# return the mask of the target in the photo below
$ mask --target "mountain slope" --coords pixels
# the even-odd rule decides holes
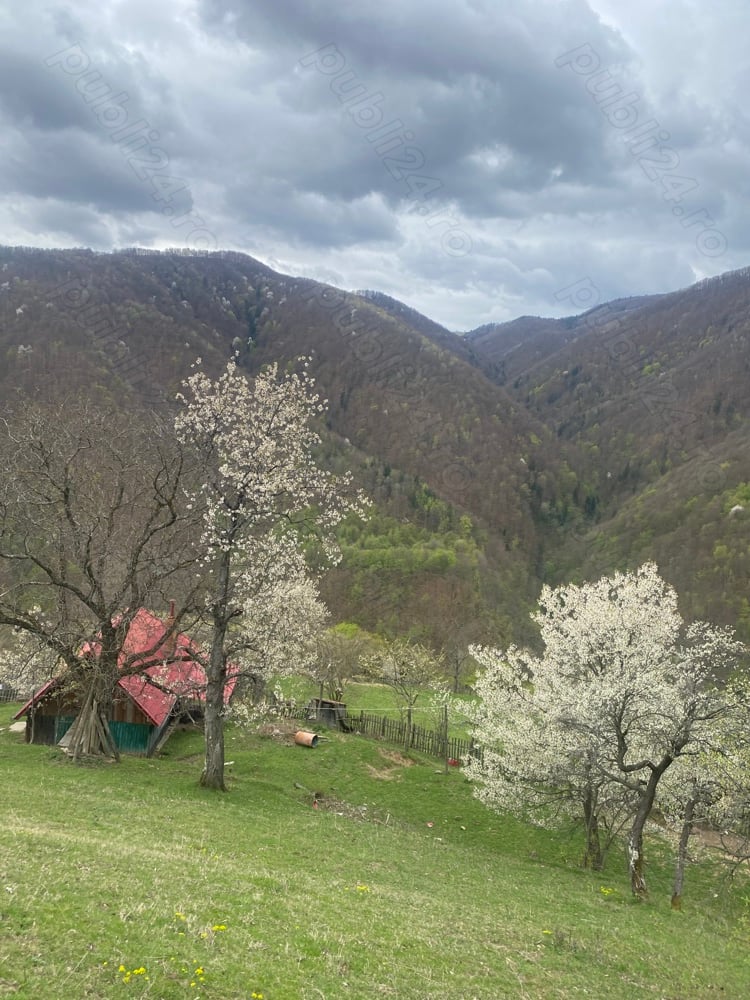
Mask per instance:
[[[351,467],[378,504],[370,524],[346,527],[346,562],[325,584],[336,618],[352,617],[367,627],[425,635],[442,644],[463,634],[466,620],[473,637],[526,637],[526,613],[542,583],[587,577],[654,557],[683,597],[686,613],[738,624],[750,637],[750,611],[745,600],[750,544],[741,507],[750,506],[750,269],[731,273],[678,292],[621,300],[560,321],[528,317],[458,336],[380,292],[349,293],[305,279],[278,274],[244,254],[128,251],[113,254],[0,248],[0,387],[8,401],[20,393],[89,392],[131,407],[174,406],[174,394],[197,356],[215,374],[233,353],[251,373],[274,359],[286,366],[305,354],[329,404],[324,459],[334,468]]]
[[[701,283],[683,291],[661,296],[623,315],[615,311],[598,315],[575,339],[519,377],[510,388],[515,397],[542,420],[559,439],[574,444],[581,462],[591,465],[586,453],[592,453],[601,469],[599,480],[607,499],[618,501],[675,467],[689,461],[711,463],[711,450],[747,420],[750,383],[750,270],[743,270]]]
[[[534,367],[548,360],[590,330],[613,316],[623,317],[659,296],[651,296],[615,300],[602,306],[598,306],[581,315],[559,319],[525,316],[500,324],[488,324],[468,332],[465,337],[475,359],[491,378],[501,384],[513,382],[521,376],[528,375]]]
[[[329,462],[337,466],[351,465],[376,498],[383,516],[397,523],[405,519],[432,535],[434,547],[449,537],[447,574],[423,550],[429,539],[412,540],[410,557],[396,568],[343,566],[338,579],[356,577],[360,589],[331,584],[339,616],[356,612],[366,625],[389,623],[388,628],[424,630],[419,617],[428,612],[428,632],[439,628],[437,607],[449,605],[456,588],[478,627],[486,619],[521,622],[538,586],[535,574],[545,541],[536,524],[528,453],[549,446],[548,467],[558,462],[549,431],[476,368],[411,325],[408,317],[395,316],[365,298],[306,280],[279,275],[243,254],[95,253],[88,251],[0,250],[0,343],[7,359],[3,385],[5,393],[93,392],[127,406],[172,406],[177,389],[198,355],[208,370],[217,373],[232,353],[252,372],[271,361],[294,364],[301,355],[310,356],[312,370],[330,403],[327,417]]]

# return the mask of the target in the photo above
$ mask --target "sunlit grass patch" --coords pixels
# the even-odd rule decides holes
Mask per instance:
[[[460,770],[351,735],[336,734],[314,751],[231,729],[227,732],[230,792],[224,796],[198,788],[202,744],[197,734],[176,734],[164,759],[125,758],[119,767],[77,769],[45,747],[26,746],[7,731],[0,734],[0,781],[6,792],[0,829],[0,975],[9,994],[36,1000],[146,998],[220,1000],[362,997],[428,998],[569,997],[743,997],[748,977],[750,889],[717,884],[714,873],[702,863],[689,870],[683,914],[669,910],[671,859],[666,849],[650,850],[652,898],[645,906],[631,903],[622,859],[615,851],[604,874],[579,869],[580,843],[573,835],[555,836],[486,811],[474,798]],[[399,780],[379,781],[368,770],[387,767],[397,771]]]

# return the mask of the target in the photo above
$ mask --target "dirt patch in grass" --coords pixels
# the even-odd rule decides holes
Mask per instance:
[[[366,768],[370,777],[376,780],[389,781],[400,778],[400,776],[394,768],[378,769],[367,763]]]
[[[369,764],[365,765],[369,775],[372,779],[384,781],[401,780],[401,775],[398,768],[411,767],[415,762],[411,759],[406,757],[397,750],[390,750],[379,748],[378,753],[390,766],[379,769]]]
[[[413,766],[415,762],[411,759],[406,757],[396,750],[391,750],[379,749],[380,756],[397,766],[409,767]]]
[[[265,723],[259,727],[258,734],[262,736],[271,738],[283,743],[294,744],[294,734],[301,728],[299,722],[291,720],[278,720],[273,722]]]
[[[332,796],[326,796],[316,793],[315,808],[334,813],[338,816],[380,825],[395,825],[389,812],[383,812],[365,804],[361,805],[355,805]]]

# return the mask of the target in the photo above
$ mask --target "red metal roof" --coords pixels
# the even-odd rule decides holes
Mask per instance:
[[[194,658],[200,655],[200,650],[185,633],[176,633],[163,645],[159,642],[168,627],[166,623],[142,607],[135,613],[120,655],[120,668],[131,658],[142,652],[147,662],[159,658],[165,661],[147,668],[141,673],[129,673],[118,680],[118,685],[157,727],[167,719],[178,698],[197,701],[205,701],[206,674],[203,666]],[[17,720],[62,682],[60,676],[44,684],[13,718]],[[234,672],[224,687],[224,703],[227,704],[235,687],[237,678]],[[96,650],[96,645],[87,643],[82,650],[83,655]],[[167,648],[173,645],[174,653]],[[137,659],[130,670],[137,666]]]
[[[60,677],[55,677],[46,682],[13,717],[14,721],[20,718],[30,709],[32,705],[42,700],[45,695],[59,685]]]

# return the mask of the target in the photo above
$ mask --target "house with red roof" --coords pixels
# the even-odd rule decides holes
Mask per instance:
[[[201,651],[186,634],[170,631],[174,624],[174,601],[165,621],[142,607],[132,619],[120,656],[120,665],[132,664],[117,683],[111,716],[108,720],[109,728],[118,750],[151,756],[162,747],[175,727],[182,721],[194,721],[202,716],[205,703],[206,678]],[[26,742],[46,744],[64,743],[65,736],[81,708],[81,698],[65,685],[65,674],[61,673],[43,685],[13,718],[26,718]],[[237,671],[230,671],[231,675],[225,687],[224,700],[228,704],[237,682]],[[151,665],[137,673],[137,659],[140,652]],[[80,653],[84,656],[96,651],[95,644],[87,644]]]

